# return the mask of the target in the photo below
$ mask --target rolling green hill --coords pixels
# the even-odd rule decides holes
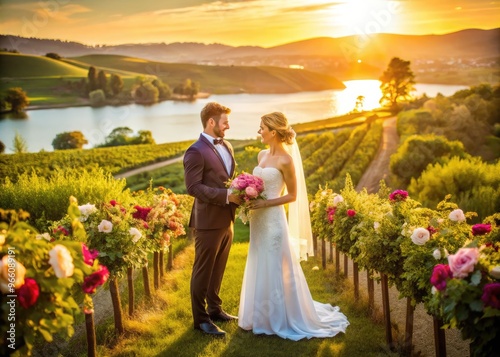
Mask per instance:
[[[201,84],[201,90],[207,92],[218,94],[243,92],[254,93],[288,93],[302,91],[311,91],[331,89],[341,89],[345,88],[342,82],[331,76],[305,70],[266,66],[213,66],[177,63],[167,63],[151,61],[137,58],[115,55],[90,55],[71,58],[73,60],[100,68],[106,68],[157,76],[170,86],[174,87],[188,78]]]
[[[56,77],[87,77],[87,70],[75,66],[64,62],[43,56],[38,56],[1,52],[0,55],[0,78],[11,78]]]

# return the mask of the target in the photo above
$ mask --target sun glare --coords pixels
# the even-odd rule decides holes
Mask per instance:
[[[361,34],[380,33],[393,31],[397,26],[397,14],[400,6],[398,2],[389,0],[349,0],[332,8],[332,17],[330,20],[332,25],[341,28],[345,35]]]

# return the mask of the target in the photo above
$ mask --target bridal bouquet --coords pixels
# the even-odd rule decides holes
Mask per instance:
[[[264,183],[262,178],[250,174],[245,172],[243,172],[228,182],[228,186],[232,189],[232,192],[240,196],[240,197],[244,202],[240,207],[240,211],[239,218],[246,224],[248,220],[249,216],[248,202],[252,200],[261,199],[266,199],[265,195],[263,194],[264,188]]]

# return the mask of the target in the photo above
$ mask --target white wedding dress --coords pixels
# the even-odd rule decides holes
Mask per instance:
[[[283,338],[297,341],[304,338],[321,337],[332,337],[340,332],[344,332],[349,323],[345,315],[339,311],[339,308],[313,301],[304,275],[299,260],[291,246],[289,240],[287,220],[284,206],[282,205],[253,210],[250,216],[250,245],[244,275],[240,301],[238,324],[243,330],[251,330],[256,334],[278,335]],[[279,170],[272,167],[262,168],[258,166],[254,169],[253,174],[263,178],[265,189],[264,193],[268,199],[279,197],[285,186],[283,176]]]

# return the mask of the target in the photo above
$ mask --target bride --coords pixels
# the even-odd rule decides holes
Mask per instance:
[[[245,330],[251,330],[256,334],[277,335],[282,338],[293,340],[315,337],[332,337],[340,332],[344,332],[349,323],[346,317],[337,307],[313,301],[300,264],[300,259],[307,259],[307,254],[312,255],[312,238],[308,205],[302,164],[295,139],[295,135],[283,113],[275,112],[262,116],[259,132],[262,142],[270,147],[258,153],[258,166],[254,168],[253,174],[260,177],[264,180],[266,199],[252,201],[249,207],[252,211],[250,218],[250,245],[244,275],[239,308],[238,325]],[[284,206],[289,203],[288,223]]]

